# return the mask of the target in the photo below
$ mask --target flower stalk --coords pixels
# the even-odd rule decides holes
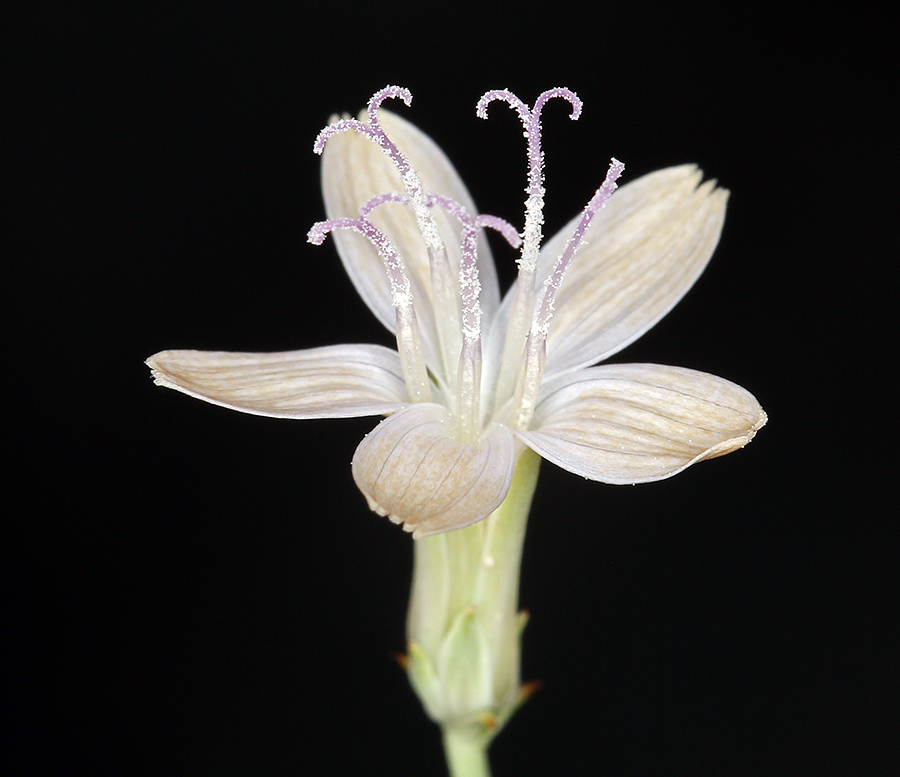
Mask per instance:
[[[443,743],[449,772],[452,777],[490,777],[490,768],[486,748],[482,743],[469,737],[463,732],[453,729],[445,729],[443,733]]]

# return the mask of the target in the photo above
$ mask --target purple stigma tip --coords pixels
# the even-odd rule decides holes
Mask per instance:
[[[307,236],[307,241],[314,245],[322,245],[327,235],[329,230],[327,226],[327,222],[316,222],[309,230]]]
[[[404,87],[388,85],[375,93],[370,100],[368,104],[367,110],[371,123],[377,124],[377,110],[385,99],[392,98],[400,99],[409,107],[412,101],[412,94],[410,90]]]

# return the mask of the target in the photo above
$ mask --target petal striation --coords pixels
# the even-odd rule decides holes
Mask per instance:
[[[603,361],[638,338],[665,316],[695,283],[708,262],[718,242],[724,220],[728,191],[715,188],[713,180],[701,184],[702,172],[691,164],[657,171],[620,187],[592,222],[556,294],[554,313],[547,341],[547,375],[551,375]],[[539,281],[548,277],[555,262],[578,223],[576,218],[542,248],[538,273]]]
[[[359,445],[352,461],[353,477],[372,509],[400,524],[416,538],[467,526],[484,518],[500,506],[509,489],[515,461],[516,442],[510,430],[500,426],[493,426],[478,444],[461,444],[452,439],[453,422],[449,411],[441,405],[419,402],[382,421]]]
[[[554,380],[544,387],[534,417],[534,430],[515,432],[518,437],[542,456],[561,467],[590,479],[613,484],[630,484],[667,478],[699,461],[726,454],[746,445],[766,422],[766,416],[754,396],[741,387],[722,378],[689,369],[649,364],[626,364],[597,366]]]
[[[410,402],[397,352],[377,345],[346,344],[287,352],[261,353],[217,352],[186,350],[171,350],[158,353],[147,360],[156,383],[217,405],[253,414],[280,418],[303,419],[352,417],[393,413]]]

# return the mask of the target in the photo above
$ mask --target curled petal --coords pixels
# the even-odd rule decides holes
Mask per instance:
[[[665,479],[702,460],[726,454],[746,445],[766,422],[766,415],[754,397],[744,389],[722,378],[689,369],[648,364],[603,365],[557,379],[544,387],[534,417],[533,430],[515,433],[530,447],[545,458],[563,468],[590,479],[613,484],[628,484]]]
[[[249,353],[173,350],[160,352],[147,360],[156,383],[221,406],[253,414],[281,418],[305,419],[351,417],[392,413],[405,406],[409,400],[398,355],[395,351],[376,345],[361,344],[333,346],[279,353]]]
[[[508,428],[493,426],[478,444],[459,444],[452,439],[452,419],[445,407],[428,403],[417,403],[382,421],[359,445],[353,459],[352,470],[355,481],[373,510],[400,524],[416,538],[467,526],[484,518],[500,506],[509,489],[515,460],[515,441]]]
[[[708,262],[718,242],[724,219],[728,191],[715,188],[713,180],[700,185],[702,174],[693,164],[659,170],[622,186],[595,217],[558,290],[547,343],[547,375],[551,375],[604,360],[634,341],[664,317],[694,284]],[[538,278],[545,279],[577,223],[577,218],[544,245],[539,259]]]

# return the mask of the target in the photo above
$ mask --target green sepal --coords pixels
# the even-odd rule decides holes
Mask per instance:
[[[471,710],[490,709],[494,706],[494,671],[491,647],[486,636],[481,615],[475,605],[470,605],[459,612],[453,621],[439,648],[437,660],[438,672],[442,683],[448,716],[452,719],[464,715]]]
[[[428,656],[416,643],[410,642],[408,646],[408,653],[406,661],[406,669],[411,685],[422,702],[427,713],[435,722],[440,722],[444,716],[444,706],[440,680],[435,666]]]

